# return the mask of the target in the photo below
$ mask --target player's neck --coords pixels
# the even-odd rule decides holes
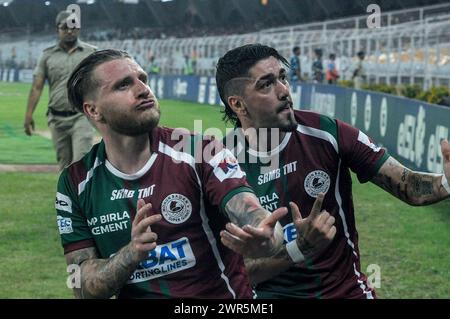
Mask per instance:
[[[133,174],[139,171],[147,163],[151,156],[150,141],[148,134],[145,134],[137,137],[123,136],[104,136],[104,139],[106,151],[106,156],[109,162],[117,169],[123,173],[128,174]]]

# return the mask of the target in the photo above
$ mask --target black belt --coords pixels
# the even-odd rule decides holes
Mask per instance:
[[[50,108],[49,108],[48,112],[52,114],[52,115],[64,117],[75,116],[73,115],[79,114],[79,112],[71,111],[57,111]]]

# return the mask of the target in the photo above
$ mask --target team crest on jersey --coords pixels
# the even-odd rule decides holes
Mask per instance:
[[[169,223],[176,224],[180,224],[188,220],[191,215],[192,211],[192,205],[189,199],[183,195],[175,193],[167,196],[163,201],[161,205],[161,212],[163,216]]]
[[[315,170],[317,171],[310,172],[306,177],[304,183],[304,187],[306,191],[311,197],[315,198],[317,197],[319,193],[326,193],[328,190],[330,186],[330,179],[329,175],[325,172],[321,170]]]

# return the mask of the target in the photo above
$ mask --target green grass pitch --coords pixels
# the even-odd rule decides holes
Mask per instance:
[[[401,202],[370,183],[362,185],[354,179],[354,197],[362,270],[370,275],[366,270],[370,264],[379,265],[381,272],[381,287],[376,290],[380,298],[450,298],[450,200],[445,201],[434,206],[413,208]],[[66,286],[67,272],[56,224],[56,215],[54,209],[54,196],[56,189],[57,174],[41,173],[0,173],[0,298],[72,298],[72,293]],[[30,164],[34,163],[49,164],[56,163],[54,151],[49,140],[39,136],[26,137],[23,132],[23,122],[25,107],[30,85],[0,83],[0,164],[15,163]],[[161,104],[162,114],[162,126],[194,128],[194,120],[203,118],[203,130],[209,127],[224,129],[218,107],[163,100]],[[44,132],[47,128],[45,116],[47,96],[45,91],[35,114],[36,129]]]

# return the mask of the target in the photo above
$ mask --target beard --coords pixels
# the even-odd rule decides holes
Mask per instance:
[[[291,132],[296,130],[298,124],[295,118],[293,111],[292,106],[290,106],[290,112],[288,113],[287,118],[284,118],[278,121],[277,126],[282,132]],[[283,111],[286,105],[283,105],[283,106],[279,108],[278,113],[284,112]]]
[[[289,115],[289,117],[287,121],[280,124],[280,131],[283,132],[292,132],[296,130],[298,125],[296,120],[295,119],[294,115]]]
[[[156,103],[152,109],[144,111],[144,114],[140,114],[137,116],[130,116],[130,114],[125,114],[109,115],[106,119],[104,116],[104,122],[108,124],[113,131],[122,135],[133,137],[139,136],[145,134],[147,134],[158,125],[160,117],[160,111],[159,107]]]

